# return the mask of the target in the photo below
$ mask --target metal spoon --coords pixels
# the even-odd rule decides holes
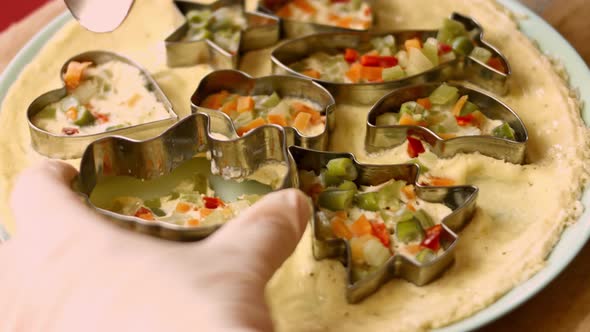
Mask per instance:
[[[135,0],[63,0],[74,17],[82,26],[91,31],[99,33],[110,32],[120,26],[127,16]]]

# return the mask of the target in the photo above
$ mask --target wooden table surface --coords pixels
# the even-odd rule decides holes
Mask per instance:
[[[481,329],[486,332],[503,331],[590,331],[590,244],[587,244],[576,258],[550,285],[524,304],[509,314]],[[523,0],[523,2],[543,16],[550,23],[575,47],[585,60],[590,65],[590,9],[590,0],[570,0],[566,1],[548,0]],[[55,0],[44,6],[24,20],[14,25],[0,35],[0,73],[22,46],[36,33],[52,19],[65,10],[63,2]]]

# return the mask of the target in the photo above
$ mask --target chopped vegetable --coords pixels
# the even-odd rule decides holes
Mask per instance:
[[[422,248],[423,247],[428,248],[434,251],[438,251],[439,250],[441,245],[440,242],[440,238],[443,230],[442,225],[438,224],[426,229],[426,233],[424,238],[421,243]]]
[[[71,91],[77,88],[80,84],[82,80],[85,70],[94,64],[91,62],[84,62],[70,61],[64,74],[63,79],[68,90]]]
[[[347,158],[337,158],[329,161],[326,166],[326,174],[346,180],[352,181],[356,180],[358,174],[356,168],[353,163],[351,159]]]
[[[362,214],[351,226],[351,230],[353,235],[357,237],[363,236],[364,235],[368,235],[372,234],[372,228],[371,224],[364,214]]]
[[[426,151],[421,141],[410,136],[407,137],[408,143],[407,150],[408,154],[411,158],[415,158],[416,157],[420,154]]]
[[[355,193],[353,190],[331,190],[327,191],[320,193],[318,200],[318,204],[322,207],[334,211],[346,210],[352,206],[353,201]]]
[[[418,221],[414,219],[405,221],[401,221],[397,223],[395,233],[398,239],[402,242],[407,244],[411,242],[420,241],[424,238],[424,232]]]
[[[498,137],[511,140],[515,140],[515,131],[510,126],[507,122],[503,122],[500,126],[496,127],[492,130],[492,134],[497,137]]]

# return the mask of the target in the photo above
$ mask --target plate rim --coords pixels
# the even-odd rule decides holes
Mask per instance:
[[[438,332],[469,331],[483,326],[505,315],[537,294],[551,282],[566,268],[582,249],[590,237],[590,186],[583,189],[581,200],[585,210],[574,224],[568,225],[563,231],[548,256],[544,267],[527,280],[522,282],[487,306],[474,314],[457,322],[432,330]],[[566,39],[559,34],[553,27],[531,10],[516,0],[497,0],[500,4],[508,9],[514,14],[525,15],[527,18],[517,18],[520,30],[530,39],[539,43],[542,52],[550,51],[557,55],[556,49],[560,49],[558,57],[563,63],[569,78],[569,85],[580,92],[580,100],[586,105],[590,105],[590,84],[584,85],[584,81],[590,82],[590,72],[588,66],[577,52]],[[0,106],[8,91],[26,65],[35,57],[37,53],[55,34],[60,29],[73,18],[69,12],[65,11],[54,19],[21,48],[0,75]],[[581,115],[586,124],[590,123],[590,111],[587,106],[582,106]],[[0,222],[0,244],[8,239],[8,234]]]

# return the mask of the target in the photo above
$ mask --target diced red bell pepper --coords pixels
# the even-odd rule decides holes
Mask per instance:
[[[389,248],[390,242],[390,238],[389,233],[384,223],[371,222],[372,232],[373,235],[378,238],[383,245],[388,248]]]
[[[358,51],[355,50],[350,48],[346,48],[345,51],[344,57],[347,62],[350,63],[356,62],[359,56],[359,55]]]
[[[443,230],[442,225],[438,224],[429,228],[425,231],[426,234],[424,239],[420,245],[421,247],[428,248],[434,251],[435,252],[439,250],[440,248],[440,238]]]
[[[219,198],[215,197],[210,197],[205,196],[203,199],[206,208],[211,209],[215,209],[219,207],[219,206],[223,206],[225,205],[223,201]]]
[[[386,68],[396,66],[398,63],[398,59],[393,56],[388,56],[368,55],[363,55],[360,60],[361,65],[365,66],[376,67],[381,67]]]
[[[407,137],[408,143],[407,152],[410,157],[413,158],[417,157],[420,154],[425,152],[425,149],[421,141],[415,138],[409,136]]]
[[[439,43],[438,48],[438,55],[440,55],[448,53],[452,51],[452,46],[444,43]]]
[[[62,127],[62,132],[67,135],[72,135],[80,133],[78,132],[80,131],[76,128],[74,128],[64,127],[63,129]]]
[[[103,124],[109,122],[110,117],[108,116],[110,115],[106,114],[96,112],[92,115],[97,119],[99,123]]]
[[[493,68],[502,73],[506,73],[506,68],[505,68],[503,63],[500,59],[496,57],[493,57],[488,60],[487,65]]]
[[[472,125],[476,125],[477,121],[477,120],[472,114],[468,114],[464,116],[456,116],[456,121],[459,126],[465,126]]]
[[[145,220],[154,220],[154,217],[152,211],[144,207],[140,207],[136,212],[134,216]]]

